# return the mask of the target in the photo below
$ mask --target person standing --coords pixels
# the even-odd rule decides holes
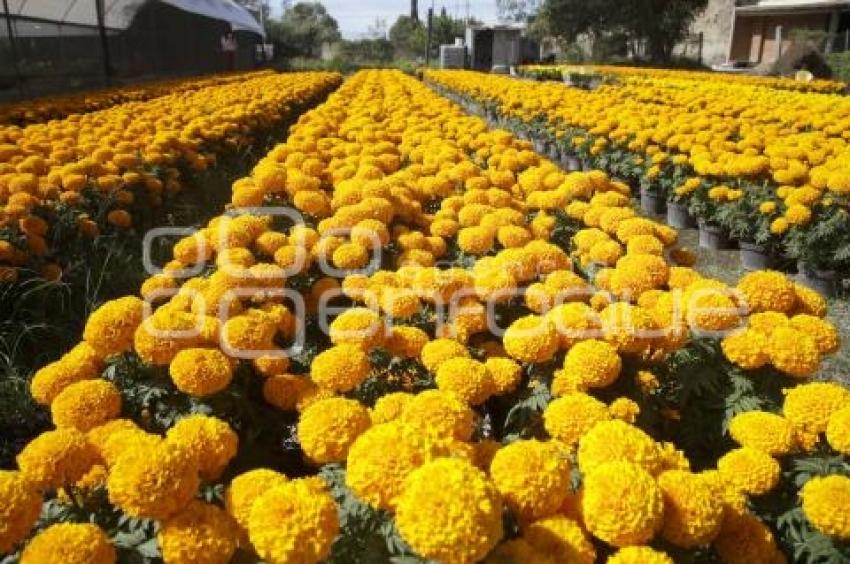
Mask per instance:
[[[235,35],[232,31],[229,31],[221,37],[221,48],[224,55],[226,70],[231,71],[235,69],[236,57],[236,53],[238,48],[238,44],[236,40]]]

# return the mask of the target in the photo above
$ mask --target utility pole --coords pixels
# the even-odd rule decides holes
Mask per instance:
[[[427,26],[427,39],[426,62],[426,68],[430,67],[431,50],[432,40],[433,16],[433,6],[428,9]]]

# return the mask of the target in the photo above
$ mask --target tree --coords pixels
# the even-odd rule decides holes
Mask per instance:
[[[427,32],[425,27],[421,21],[415,20],[405,14],[398,17],[389,30],[389,39],[398,58],[415,58],[424,56],[427,40]]]
[[[339,55],[345,62],[371,65],[383,65],[389,63],[393,60],[393,47],[389,40],[385,38],[375,38],[371,39],[364,39],[352,41],[343,41],[340,46]]]
[[[368,38],[374,39],[387,38],[387,24],[386,19],[380,17],[376,17],[373,23],[369,26],[366,34]]]
[[[535,16],[542,3],[542,0],[496,0],[497,8],[500,20],[504,21],[521,22],[526,22]]]
[[[322,4],[318,2],[299,2],[286,11],[280,20],[269,21],[269,34],[274,41],[280,45],[279,50],[290,54],[306,56],[318,56],[324,43],[337,43],[341,38],[337,21],[330,15]]]
[[[707,0],[545,0],[535,17],[535,22],[549,34],[567,41],[574,41],[582,34],[590,35],[591,39],[608,41],[618,37],[631,46],[631,52],[644,52],[652,62],[668,62],[672,56],[673,48],[686,37],[689,26],[698,13],[707,6]]]

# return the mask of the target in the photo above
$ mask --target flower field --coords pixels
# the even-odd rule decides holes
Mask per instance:
[[[252,77],[258,77],[269,73],[269,71],[250,71],[252,72],[224,73],[210,76],[174,79],[151,81],[143,83],[86,92],[75,95],[48,96],[0,106],[0,124],[23,126],[55,119],[63,119],[72,114],[80,114],[108,108],[123,103],[134,101],[142,101],[166,95],[236,82],[240,82]]]
[[[0,471],[0,550],[19,562],[388,562],[505,563],[840,562],[850,558],[850,388],[821,379],[821,363],[842,346],[824,297],[776,269],[751,271],[731,285],[705,275],[674,227],[638,213],[629,184],[646,176],[618,169],[567,172],[534,148],[541,140],[602,148],[581,156],[603,169],[619,123],[605,113],[617,105],[583,97],[601,95],[549,85],[463,72],[426,72],[427,85],[396,70],[356,72],[320,105],[300,116],[285,141],[271,148],[248,175],[233,182],[229,203],[221,213],[175,241],[167,260],[133,294],[104,302],[88,316],[80,341],[61,358],[37,371],[28,387],[33,400],[49,411],[53,426],[22,447],[13,469]],[[336,75],[270,76],[233,86],[234,96],[306,98],[308,89],[337,84]],[[486,102],[491,112],[546,133],[526,141],[471,114],[433,89]],[[729,148],[714,166],[761,158]],[[229,126],[195,120],[192,133],[228,132]],[[652,134],[628,156],[653,160],[662,150],[648,150]],[[590,127],[594,111],[601,129],[577,144],[579,127]],[[169,119],[145,120],[154,138]],[[670,116],[688,105],[670,93]]]
[[[760,76],[748,74],[736,74],[656,68],[615,66],[609,65],[530,65],[519,68],[520,75],[540,80],[561,80],[564,76],[575,75],[598,75],[611,77],[615,80],[638,83],[660,80],[674,80],[746,85],[793,91],[832,94],[842,93],[846,88],[846,84],[840,81],[817,79],[807,82],[767,76]]]
[[[680,210],[698,223],[721,230],[727,238],[757,247],[774,267],[798,266],[804,274],[831,272],[830,283],[850,269],[850,218],[845,210],[850,179],[847,173],[848,146],[845,132],[850,104],[844,96],[797,92],[742,83],[744,76],[701,81],[677,76],[683,73],[626,74],[625,82],[587,90],[550,83],[531,83],[503,77],[451,71],[428,73],[430,79],[485,104],[521,131],[577,155],[588,165],[640,185],[647,196],[667,203],[668,212]]]

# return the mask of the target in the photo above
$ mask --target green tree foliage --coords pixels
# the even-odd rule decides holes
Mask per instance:
[[[397,57],[410,58],[415,58],[424,56],[427,42],[427,30],[421,21],[416,21],[406,15],[401,15],[389,29],[389,39]]]
[[[339,56],[346,61],[356,63],[368,65],[376,65],[390,63],[393,59],[394,52],[392,43],[388,40],[384,38],[375,38],[373,39],[364,39],[353,41],[343,41],[340,45],[339,52]]]
[[[323,43],[335,43],[341,39],[338,23],[319,2],[299,2],[286,11],[281,19],[270,21],[268,25],[270,38],[278,45],[279,52],[290,55],[311,56],[319,56]]]
[[[588,36],[602,50],[596,55],[618,54],[626,48],[633,53],[642,53],[653,62],[665,62],[670,60],[674,46],[684,39],[693,20],[707,5],[706,0],[498,0],[500,14],[507,19],[519,21],[530,21],[539,34],[544,34],[571,41],[582,35]]]

